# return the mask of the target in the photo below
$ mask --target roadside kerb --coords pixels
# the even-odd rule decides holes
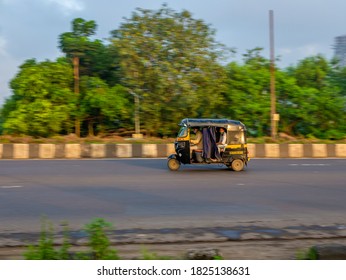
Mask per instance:
[[[0,144],[0,159],[35,159],[33,158],[46,159],[63,158],[68,159],[91,158],[149,158],[166,157],[175,152],[173,144],[29,144],[15,143],[13,144]],[[275,144],[248,144],[248,149],[250,158],[346,158],[346,144]]]
[[[56,145],[52,144],[43,144],[39,145],[39,158],[46,159],[50,159],[55,158]]]
[[[13,158],[16,159],[25,159],[29,158],[29,144],[14,144],[13,147]]]
[[[336,157],[346,157],[346,144],[335,144]]]

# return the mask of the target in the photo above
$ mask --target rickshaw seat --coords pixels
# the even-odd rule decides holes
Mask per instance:
[[[202,153],[203,155],[203,150],[199,149],[197,149],[193,151],[194,153],[194,159],[198,162],[203,162]]]

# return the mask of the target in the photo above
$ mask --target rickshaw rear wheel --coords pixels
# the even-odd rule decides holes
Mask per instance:
[[[234,160],[233,160],[231,164],[231,168],[235,171],[242,171],[244,167],[244,162],[240,159],[236,159]]]
[[[173,158],[169,159],[167,163],[168,167],[171,171],[177,171],[180,167],[180,163],[177,159]]]

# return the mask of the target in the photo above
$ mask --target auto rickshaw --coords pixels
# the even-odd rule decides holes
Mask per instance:
[[[169,156],[167,164],[170,170],[175,171],[179,169],[181,164],[223,164],[235,171],[242,171],[249,160],[246,139],[246,126],[241,122],[236,120],[222,119],[203,119],[187,118],[182,120],[179,124],[181,127],[174,144],[176,153]],[[191,142],[191,133],[196,127],[202,132],[203,140],[203,149],[194,149],[193,145]],[[219,148],[217,144],[220,138],[221,133],[220,131],[222,127],[226,132],[226,144]]]

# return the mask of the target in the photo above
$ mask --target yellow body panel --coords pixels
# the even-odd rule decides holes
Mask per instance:
[[[231,149],[232,149],[247,148],[247,144],[230,144],[226,146],[226,148]]]
[[[231,151],[230,153],[231,155],[238,154],[244,154],[244,152],[242,151]]]

